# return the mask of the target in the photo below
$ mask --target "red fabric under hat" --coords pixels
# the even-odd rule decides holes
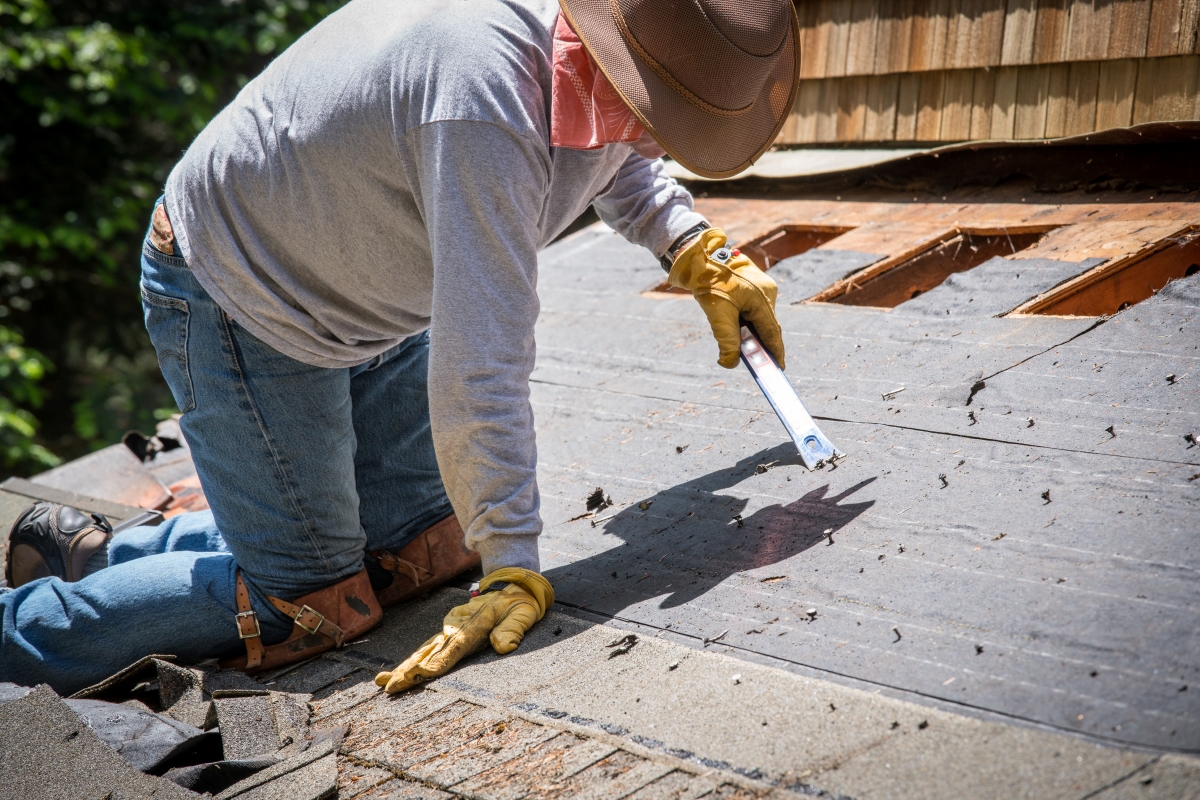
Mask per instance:
[[[645,131],[643,127],[590,56],[581,41],[560,11],[553,36],[553,65],[551,119],[551,146],[583,150],[594,149],[610,143],[637,141]]]

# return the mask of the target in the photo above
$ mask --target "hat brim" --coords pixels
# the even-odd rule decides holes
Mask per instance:
[[[717,115],[694,105],[664,82],[655,71],[635,54],[626,43],[613,16],[609,0],[560,0],[560,6],[587,49],[607,78],[646,129],[672,158],[694,173],[709,178],[727,178],[746,170],[772,145],[792,109],[797,91],[800,60],[798,17],[791,3],[791,26],[773,70],[748,112],[737,116]]]

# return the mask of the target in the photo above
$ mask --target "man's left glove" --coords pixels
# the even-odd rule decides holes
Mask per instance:
[[[726,246],[726,235],[721,228],[712,228],[701,233],[675,258],[667,280],[670,285],[691,291],[706,315],[719,346],[719,364],[731,370],[739,361],[742,318],[753,324],[762,343],[773,356],[782,370],[786,364],[780,325],[775,314],[777,285],[746,256]]]
[[[374,682],[390,694],[400,692],[447,672],[461,659],[484,645],[487,639],[498,654],[507,654],[517,647],[530,627],[542,618],[554,600],[554,590],[542,575],[522,568],[503,568],[493,571],[480,582],[478,595],[465,604],[452,609],[444,619],[443,632],[427,640],[416,652],[390,672],[380,672]]]

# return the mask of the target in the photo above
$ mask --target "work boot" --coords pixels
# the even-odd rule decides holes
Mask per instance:
[[[107,564],[106,546],[112,536],[113,529],[107,518],[99,514],[86,514],[75,508],[41,500],[27,508],[17,519],[10,532],[6,552],[5,579],[9,588],[17,588],[34,580],[52,576],[68,582],[74,582]],[[100,563],[92,565],[93,569],[84,569],[94,555]]]
[[[480,565],[480,555],[466,548],[463,532],[455,515],[452,514],[421,533],[397,553],[381,550],[372,551],[367,554],[378,561],[379,566],[392,574],[391,583],[375,592],[380,606],[387,606],[407,600],[429,591],[465,572]]]
[[[272,605],[294,621],[294,629],[290,637],[283,642],[268,646],[262,645],[259,621],[251,605],[249,593],[239,568],[236,574],[236,622],[240,638],[245,641],[247,655],[220,661],[221,667],[237,669],[252,674],[302,661],[353,640],[379,624],[382,619],[382,610],[375,598],[365,569],[330,586],[299,598],[293,603],[274,597],[267,596]]]

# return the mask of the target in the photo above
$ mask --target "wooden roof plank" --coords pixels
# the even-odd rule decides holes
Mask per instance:
[[[1187,223],[1176,220],[1123,219],[1099,222],[1083,222],[1062,226],[1048,233],[1037,245],[1011,257],[1024,259],[1045,258],[1060,261],[1077,262],[1092,258],[1118,259],[1138,253],[1190,227]]]

